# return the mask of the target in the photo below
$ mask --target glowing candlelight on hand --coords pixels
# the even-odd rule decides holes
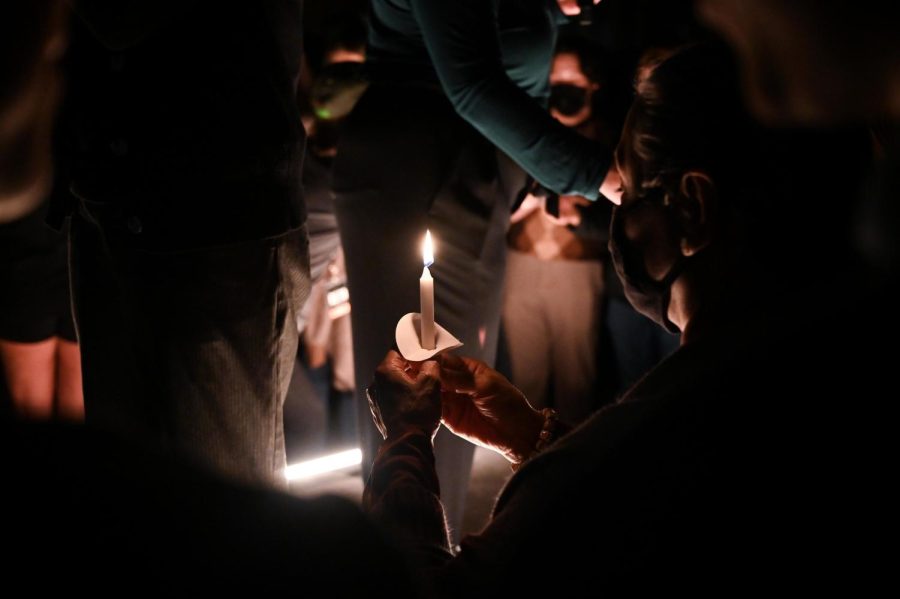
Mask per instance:
[[[434,261],[433,245],[430,231],[427,230],[423,246],[423,260],[424,266],[422,275],[420,279],[420,312],[421,316],[420,341],[422,349],[434,349],[436,337],[434,314],[434,281],[428,268]]]

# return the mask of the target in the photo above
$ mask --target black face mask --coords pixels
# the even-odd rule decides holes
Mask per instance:
[[[668,319],[668,314],[672,284],[684,270],[686,259],[681,254],[661,281],[654,280],[646,270],[641,250],[628,240],[625,234],[623,217],[636,207],[651,201],[648,197],[633,201],[627,208],[615,207],[612,214],[609,247],[615,270],[623,285],[627,299],[636,310],[651,319],[671,333],[675,334],[679,333],[678,327]]]
[[[549,104],[550,108],[566,116],[573,116],[583,109],[587,103],[588,90],[584,88],[568,84],[558,84],[552,86],[550,95]]]

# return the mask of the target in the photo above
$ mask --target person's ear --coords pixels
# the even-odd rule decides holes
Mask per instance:
[[[718,202],[717,188],[711,178],[706,174],[700,171],[687,171],[681,178],[679,189],[679,195],[671,200],[675,208],[680,230],[680,250],[683,255],[690,256],[704,249],[711,243],[716,222]]]

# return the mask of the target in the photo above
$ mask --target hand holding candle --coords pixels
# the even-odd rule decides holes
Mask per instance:
[[[436,336],[434,312],[434,280],[428,268],[434,261],[433,245],[430,231],[426,231],[423,247],[423,258],[424,266],[422,275],[420,279],[420,303],[421,325],[420,341],[422,349],[434,349]]]

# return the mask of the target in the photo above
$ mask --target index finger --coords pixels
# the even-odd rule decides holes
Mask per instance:
[[[409,362],[403,358],[401,354],[394,350],[389,350],[385,357],[376,369],[376,375],[380,376],[394,382],[401,382],[405,384],[409,384],[415,380],[415,376],[410,374],[409,370]]]
[[[438,362],[435,360],[428,360],[421,363],[416,377],[417,381],[428,378],[432,378],[436,380],[440,378],[440,368]]]
[[[478,367],[478,361],[468,358],[464,358],[451,354],[444,354],[441,359],[440,377],[443,388],[458,392],[472,392],[476,389],[474,374]]]
[[[415,386],[419,389],[438,389],[440,386],[440,369],[437,361],[433,360],[421,362],[419,371],[415,379]]]

